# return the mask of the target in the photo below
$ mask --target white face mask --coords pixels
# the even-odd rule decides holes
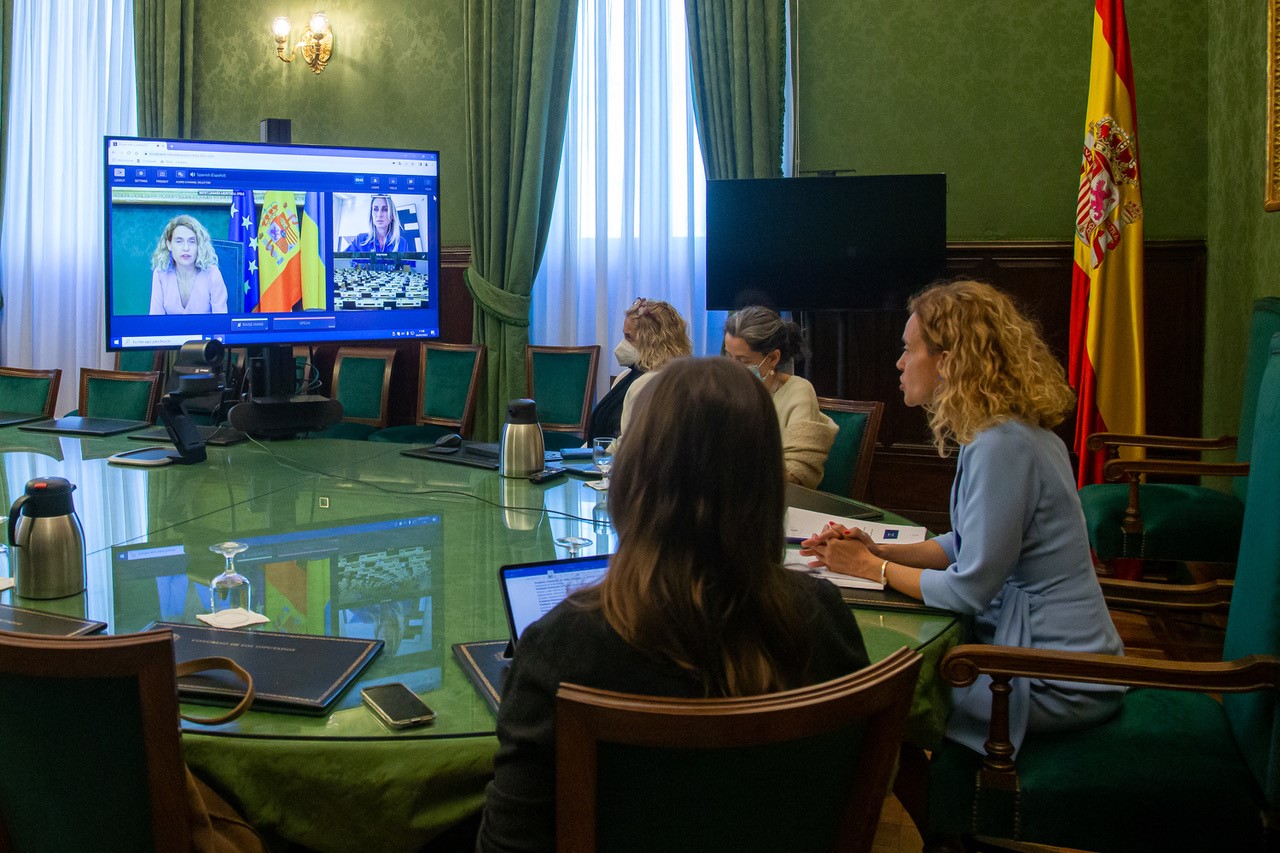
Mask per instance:
[[[635,365],[638,360],[638,354],[630,342],[623,338],[614,349],[614,355],[619,364],[624,367],[630,367]]]

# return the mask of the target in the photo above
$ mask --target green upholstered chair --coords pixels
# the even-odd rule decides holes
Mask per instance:
[[[0,849],[37,853],[78,850],[111,851],[188,851],[190,837],[171,634],[168,630],[101,638],[52,638],[0,633],[0,720],[8,734],[0,767]]]
[[[405,443],[429,443],[447,433],[457,433],[467,438],[471,436],[481,375],[483,371],[486,349],[483,344],[470,345],[427,342],[421,345],[416,424],[389,427],[369,435],[369,440]]]
[[[956,647],[943,659],[942,676],[953,684],[969,684],[979,672],[992,675],[995,709],[985,757],[947,740],[933,755],[930,773],[930,831],[941,836],[980,835],[1098,851],[1161,850],[1275,850],[1280,843],[1280,703],[1280,481],[1280,337],[1274,337],[1258,396],[1244,521],[1222,663],[1177,662],[974,645]],[[1118,715],[1101,724],[1075,732],[1027,735],[1014,763],[1009,758],[1007,715],[1001,724],[999,706],[1007,700],[1008,676],[1132,684]],[[1220,702],[1208,693],[1225,694]]]
[[[343,405],[343,420],[319,435],[326,437],[365,440],[374,432],[387,426],[391,376],[396,350],[391,348],[355,347],[340,347],[337,353],[333,370],[332,397]]]
[[[0,410],[15,412],[38,413],[47,418],[53,417],[61,378],[61,369],[42,370],[0,367]]]
[[[1090,447],[1140,446],[1145,448],[1201,451],[1237,447],[1236,464],[1217,464],[1185,460],[1110,461],[1104,470],[1128,483],[1104,483],[1084,487],[1079,491],[1094,554],[1103,561],[1118,557],[1226,562],[1235,562],[1243,515],[1252,428],[1258,386],[1267,358],[1271,336],[1280,330],[1280,297],[1257,299],[1253,307],[1238,440],[1226,436],[1214,439],[1190,439],[1162,436],[1131,436],[1100,433],[1090,437]],[[1169,483],[1138,483],[1141,474],[1234,476],[1232,494],[1196,485]]]
[[[593,402],[595,381],[600,349],[598,345],[576,347],[534,346],[526,346],[526,376],[528,396],[536,401],[539,419],[542,426],[546,449],[552,450],[581,445],[584,441]]]
[[[855,401],[818,397],[819,408],[836,422],[838,431],[824,468],[824,476],[817,488],[828,493],[860,500],[864,497],[869,479],[877,435],[885,405],[877,401]]]
[[[103,370],[83,367],[79,374],[79,404],[76,412],[83,417],[114,418],[154,422],[156,407],[160,396],[162,374],[157,371],[144,372]]]
[[[160,350],[147,349],[145,350],[137,350],[117,351],[115,355],[115,370],[120,371],[141,372],[162,371],[164,366],[164,352]]]
[[[876,664],[842,678],[800,689],[761,696],[724,699],[677,699],[625,694],[562,683],[556,696],[557,849],[581,851],[869,851],[900,745],[921,658],[905,647]]]

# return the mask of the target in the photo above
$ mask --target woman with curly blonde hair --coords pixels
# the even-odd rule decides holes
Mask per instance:
[[[1084,519],[1066,447],[1052,431],[1075,403],[1062,371],[1033,325],[993,286],[971,281],[953,281],[932,286],[912,299],[898,367],[905,404],[925,407],[939,452],[946,454],[949,439],[960,445],[950,504],[952,531],[924,543],[875,546],[863,532],[835,526],[806,541],[804,552],[816,558],[814,564],[877,581],[933,606],[971,615],[977,642],[1120,655],[1123,647],[1108,614],[1091,560]],[[1015,747],[1027,731],[1050,731],[1081,727],[1107,718],[1119,708],[1123,688],[1014,678],[1010,726]],[[990,718],[989,679],[982,677],[971,687],[954,690],[946,736],[982,753]]]
[[[200,221],[187,214],[174,216],[166,225],[152,256],[153,277],[149,313],[154,315],[227,313],[227,288],[218,268],[218,260],[208,231]]]
[[[635,402],[640,391],[653,380],[657,372],[672,359],[691,356],[692,345],[688,332],[687,322],[673,306],[664,301],[638,298],[627,311],[624,320],[624,351],[632,357],[633,370],[640,374],[626,387],[621,409],[619,436],[624,433],[634,414]]]

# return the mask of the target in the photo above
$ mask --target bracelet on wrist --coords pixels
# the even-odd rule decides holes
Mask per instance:
[[[880,567],[880,573],[879,580],[882,588],[888,587],[887,568],[889,561],[885,558]]]

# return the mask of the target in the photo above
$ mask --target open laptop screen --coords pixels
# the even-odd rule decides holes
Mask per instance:
[[[595,584],[603,578],[611,555],[599,555],[504,566],[499,570],[499,578],[513,645],[528,626],[552,609],[571,593],[579,588]]]

